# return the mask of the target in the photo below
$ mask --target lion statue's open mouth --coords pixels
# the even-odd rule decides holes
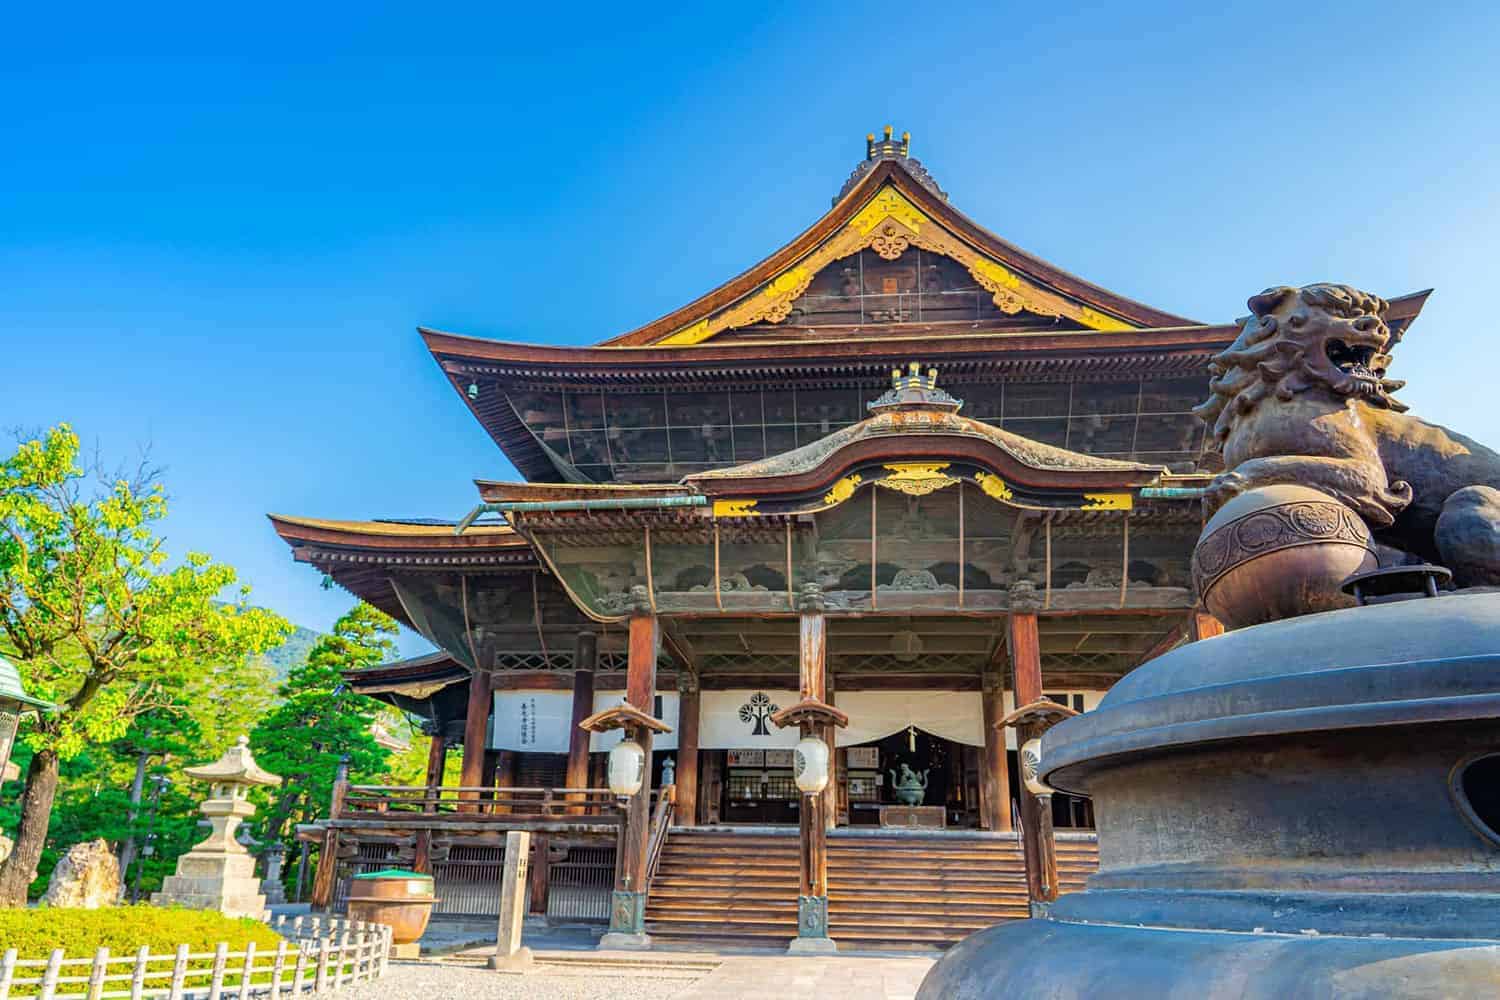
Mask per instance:
[[[1339,339],[1330,339],[1325,346],[1325,353],[1330,362],[1340,371],[1349,376],[1374,381],[1380,377],[1371,367],[1379,352],[1376,347],[1366,344],[1350,345]]]

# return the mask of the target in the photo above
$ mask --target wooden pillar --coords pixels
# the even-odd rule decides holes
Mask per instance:
[[[828,785],[822,794],[823,800],[822,806],[825,829],[832,831],[837,827],[838,813],[837,805],[838,797],[838,775],[836,743],[836,735],[831,728],[825,734],[830,750],[829,766],[831,771]],[[826,648],[825,650],[825,668],[823,672],[825,689],[825,702],[830,705],[836,704],[835,697],[834,678],[831,671],[826,670]]]
[[[699,679],[683,670],[678,676],[679,705],[678,718],[678,748],[676,778],[676,822],[683,825],[698,825],[697,809],[699,785],[699,731],[701,707]]]
[[[530,871],[530,912],[534,914],[545,914],[547,910],[547,900],[550,883],[550,864],[548,858],[550,847],[550,837],[545,833],[541,833],[532,838],[532,855]]]
[[[340,836],[337,829],[329,828],[324,833],[312,887],[310,903],[314,911],[326,911],[331,906],[336,884],[340,845]],[[328,819],[335,820],[341,816],[348,787],[348,765],[346,757],[338,766],[332,790]]]
[[[517,783],[518,752],[507,750],[494,751],[492,765],[485,777],[486,786],[495,789],[510,789],[515,787]],[[510,813],[513,811],[510,801],[495,801],[490,810],[493,814]],[[491,799],[501,799],[502,796],[491,793]]]
[[[981,756],[980,783],[980,816],[982,829],[1010,833],[1013,829],[1006,734],[998,725],[1005,715],[1003,697],[1004,687],[1002,674],[987,672],[982,681],[982,709],[984,744]]]
[[[310,900],[311,910],[327,912],[332,902],[338,863],[339,837],[338,831],[330,829],[324,832],[314,876]]]
[[[791,947],[793,951],[832,951],[835,947],[828,934],[827,840],[826,795],[820,793],[802,795],[799,813],[800,842],[799,861],[798,937]],[[820,609],[803,611],[799,618],[799,676],[801,701],[826,702],[826,619]],[[830,747],[830,767],[834,766],[833,733],[829,725],[804,722],[800,724],[801,735],[822,738]]]
[[[611,910],[610,933],[601,942],[601,947],[638,947],[649,943],[644,932],[645,884],[648,859],[651,787],[652,731],[642,728],[632,734],[645,753],[647,776],[640,789],[628,802],[616,871],[616,881]],[[656,664],[660,641],[660,626],[654,614],[639,611],[629,619],[627,658],[626,702],[648,715],[653,712],[656,684]]]
[[[1057,869],[1050,813],[1045,804],[1023,787],[1020,791],[1023,842],[1029,895],[1033,902],[1056,899]],[[1007,620],[1007,646],[1013,673],[1013,687],[1017,709],[1043,698],[1037,614],[1033,612],[1013,611]],[[1039,734],[1035,726],[1022,726],[1017,734],[1018,747]]]
[[[484,784],[484,774],[487,730],[492,707],[491,676],[487,672],[476,670],[471,674],[464,729],[464,741],[460,784],[467,788],[476,788]],[[460,799],[473,800],[478,798],[478,792],[460,792]],[[474,811],[474,806],[466,806],[462,811]]]
[[[589,750],[591,733],[581,728],[580,723],[593,713],[594,691],[594,675],[597,662],[597,633],[584,631],[578,634],[575,649],[575,667],[573,681],[573,696],[565,786],[569,788],[589,788]]]
[[[446,760],[447,741],[440,725],[433,727],[435,731],[431,734],[425,782],[429,793],[442,786]]]

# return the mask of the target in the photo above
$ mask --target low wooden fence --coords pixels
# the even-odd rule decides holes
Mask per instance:
[[[59,948],[43,959],[21,959],[14,947],[0,955],[0,1000],[34,996],[46,1000],[105,1000],[109,998],[188,1000],[266,1000],[328,993],[341,985],[378,978],[385,973],[391,942],[390,927],[352,920],[299,917],[289,923],[283,915],[272,925],[283,937],[275,951],[258,951],[252,941],[243,952],[230,952],[223,942],[212,952],[192,952],[182,944],[171,954],[151,954],[146,946],[130,956],[113,957],[107,948],[100,948],[92,958],[70,958]]]

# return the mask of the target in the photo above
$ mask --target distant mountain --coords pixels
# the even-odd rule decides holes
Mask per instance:
[[[299,626],[295,626],[283,645],[264,654],[265,661],[273,667],[277,682],[284,680],[291,670],[305,663],[308,654],[315,643],[322,637],[323,633]]]

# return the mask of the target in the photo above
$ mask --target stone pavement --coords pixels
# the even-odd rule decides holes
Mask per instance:
[[[689,1000],[911,1000],[935,956],[840,955],[821,957],[792,957],[780,952],[738,953],[658,951],[646,952],[543,952],[536,952],[537,972],[520,978],[530,983],[530,996],[540,999],[577,997],[590,979],[606,987],[612,983],[648,990],[647,995]],[[439,962],[452,968],[462,962],[483,976],[502,976],[479,968],[492,952],[488,948],[469,950]],[[495,984],[493,993],[465,992],[464,996],[510,997],[511,984]]]
[[[935,960],[930,957],[885,957],[863,956],[793,957],[782,955],[726,957],[718,968],[674,996],[674,1000],[767,1000],[912,1000],[922,979]]]
[[[537,955],[537,971],[523,976],[491,972],[486,966],[493,949],[495,927],[489,922],[460,923],[435,920],[422,940],[424,960],[413,962],[392,962],[386,979],[340,990],[340,1000],[661,1000],[910,1000],[938,954],[908,955],[841,954],[823,957],[789,957],[782,952],[750,949],[696,950],[658,949],[647,952],[600,952],[594,948],[602,928],[585,925],[550,927],[541,920],[527,920],[523,941]]]

